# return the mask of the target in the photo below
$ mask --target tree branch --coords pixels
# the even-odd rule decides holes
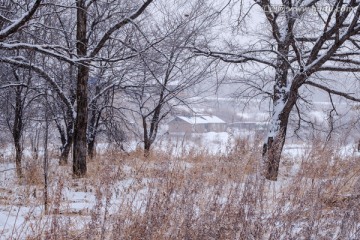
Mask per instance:
[[[353,97],[346,93],[331,89],[325,86],[310,81],[306,81],[304,84],[310,85],[325,91],[329,93],[329,94],[333,94],[336,95],[341,96],[349,100],[355,101],[356,102],[360,102],[360,98]]]
[[[91,52],[89,56],[91,57],[95,57],[104,46],[106,42],[110,38],[113,33],[127,24],[134,20],[141,15],[153,0],[146,0],[146,2],[134,13],[129,17],[125,18],[113,26],[104,34],[99,42],[92,52]]]
[[[58,84],[43,70],[39,67],[30,63],[25,62],[17,59],[7,58],[1,58],[0,56],[0,62],[2,62],[17,66],[23,68],[31,70],[35,72],[41,77],[44,79],[51,85],[62,100],[72,112],[72,117],[75,118],[75,111],[73,106],[70,100],[64,93]]]
[[[5,38],[14,33],[27,22],[29,21],[36,11],[40,5],[42,1],[43,0],[36,0],[35,2],[28,12],[24,14],[21,18],[15,21],[10,25],[4,29],[3,28],[0,32],[0,41],[3,41]]]

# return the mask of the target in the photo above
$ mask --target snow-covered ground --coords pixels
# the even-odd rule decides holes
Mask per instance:
[[[15,167],[11,160],[13,153],[10,147],[3,151],[7,160],[0,162],[0,239],[24,239],[29,235],[33,235],[41,232],[55,224],[65,224],[71,227],[71,231],[76,231],[93,221],[93,217],[97,214],[103,216],[115,214],[122,208],[129,208],[136,212],[142,213],[146,208],[145,204],[152,187],[160,179],[149,174],[140,175],[139,172],[150,172],[154,171],[161,172],[167,169],[191,169],[196,167],[193,163],[185,161],[155,162],[146,163],[146,166],[141,165],[115,164],[110,166],[109,175],[90,179],[72,179],[70,175],[70,167],[59,167],[55,158],[51,163],[49,192],[51,205],[51,211],[56,214],[46,215],[44,211],[43,185],[41,183],[31,184],[24,182],[19,182],[15,175]],[[229,148],[233,145],[236,137],[233,133],[225,132],[215,133],[211,133],[172,136],[168,136],[157,143],[157,149],[168,151],[173,148],[173,157],[192,151],[206,151],[209,155],[223,156],[229,152]],[[281,167],[279,181],[270,184],[273,193],[280,192],[289,187],[291,177],[299,172],[303,159],[311,154],[311,146],[301,143],[297,144],[293,143],[284,146],[284,161]],[[355,146],[348,145],[340,148],[337,153],[343,157],[356,155]],[[111,146],[107,144],[99,144],[98,153],[106,153],[106,149]],[[133,142],[127,147],[135,149],[137,144]],[[248,133],[242,133],[243,138],[248,138]],[[227,196],[221,196],[222,201],[226,202]],[[216,162],[213,166],[201,166],[217,168]],[[99,209],[106,209],[106,213],[99,211]],[[236,184],[234,180],[227,185]]]

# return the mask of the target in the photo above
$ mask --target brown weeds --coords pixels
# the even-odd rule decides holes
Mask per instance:
[[[293,157],[284,155],[280,170],[282,174],[277,182],[268,182],[258,174],[261,149],[261,142],[239,139],[229,143],[224,154],[212,154],[201,148],[176,151],[170,146],[167,151],[154,150],[145,158],[141,149],[127,154],[115,151],[108,151],[89,162],[89,171],[86,179],[72,179],[69,174],[52,176],[51,214],[32,222],[33,230],[28,233],[29,239],[360,239],[360,201],[358,176],[360,171],[359,160],[355,155],[345,156],[341,154],[337,145],[314,145],[309,147],[299,156]],[[94,196],[94,201],[91,209],[70,214],[72,210],[64,208],[70,200],[63,197],[67,188]],[[60,170],[70,172],[70,168],[64,167]]]

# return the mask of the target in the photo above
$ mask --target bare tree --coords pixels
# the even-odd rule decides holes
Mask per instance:
[[[8,2],[5,1],[1,8],[1,13],[0,17],[1,21],[0,28],[1,26],[0,35],[0,41],[2,42],[18,31],[20,28],[29,22],[42,3],[42,0],[37,0],[31,5],[27,3],[24,8],[24,3]],[[13,16],[14,14],[15,12],[15,16]]]
[[[106,129],[106,121],[112,121],[108,113],[111,112],[111,109],[116,107],[114,101],[115,96],[118,91],[120,86],[123,82],[123,74],[124,68],[118,69],[120,70],[115,70],[116,67],[110,67],[108,62],[104,62],[105,66],[99,67],[96,72],[91,78],[89,82],[89,119],[87,133],[88,154],[90,158],[94,157],[96,153],[96,139],[99,134]],[[107,116],[103,116],[105,112]]]
[[[101,61],[117,62],[129,58],[120,48],[109,50],[108,46],[114,45],[124,48],[121,29],[130,23],[132,24],[145,10],[153,0],[131,2],[121,1],[91,1],[79,0],[75,1],[76,19],[75,18],[76,30],[75,38],[67,35],[72,33],[67,27],[62,18],[58,18],[57,25],[51,25],[55,21],[47,21],[39,22],[39,19],[54,18],[59,14],[70,17],[74,11],[73,1],[65,1],[61,4],[49,3],[40,6],[41,1],[36,1],[31,5],[27,5],[28,9],[19,17],[14,20],[9,19],[0,32],[0,49],[7,52],[15,50],[29,50],[48,58],[49,62],[29,61],[21,52],[9,57],[0,57],[0,62],[11,64],[20,68],[30,69],[42,78],[49,82],[61,99],[71,111],[71,115],[75,118],[73,140],[73,172],[75,177],[83,177],[86,173],[87,139],[88,107],[88,83],[91,68],[97,67],[96,62]],[[45,70],[43,64],[54,66],[55,60],[76,66],[76,109],[74,109],[72,102],[59,85],[55,77]],[[31,36],[36,36],[36,41],[23,42],[13,41],[20,33],[27,33]],[[45,38],[37,37],[33,30],[39,28],[48,30],[51,37],[47,34]],[[42,15],[40,10],[49,10],[54,13],[53,15],[46,13]],[[29,28],[27,32],[23,27],[26,23],[34,28]],[[38,15],[36,21],[31,19],[37,11]],[[15,8],[21,6],[14,6],[10,2],[9,6]],[[56,36],[55,32],[62,33]],[[74,44],[68,44],[71,40]]]
[[[117,31],[140,16],[153,0],[148,0],[138,5],[136,3],[135,10],[126,11],[126,16],[122,16],[119,14],[112,14],[112,9],[117,8],[121,9],[120,5],[116,5],[111,9],[109,9],[109,3],[104,3],[104,7],[95,1],[76,0],[77,14],[77,25],[76,42],[77,56],[81,58],[95,59],[113,36],[114,38]],[[85,60],[78,65],[76,98],[77,106],[74,137],[73,168],[74,175],[80,177],[86,174],[87,139],[88,107],[88,84],[90,67],[89,66],[91,60]],[[88,19],[88,14],[92,11],[98,14],[100,9],[100,15],[98,15],[92,19]],[[125,6],[125,10],[128,7],[134,8],[130,6]],[[105,26],[110,23],[110,27]],[[97,29],[100,25],[101,29]]]
[[[205,58],[201,60],[190,51],[189,47],[204,41],[204,34],[214,22],[214,18],[211,14],[209,6],[203,1],[196,1],[189,5],[177,3],[181,6],[174,11],[170,8],[166,8],[168,1],[162,6],[162,16],[155,16],[153,22],[148,21],[143,26],[139,25],[140,30],[136,36],[136,41],[132,45],[135,51],[139,53],[137,57],[133,59],[134,63],[133,71],[128,77],[135,87],[124,90],[131,98],[135,106],[132,110],[135,112],[140,119],[140,124],[142,128],[142,140],[144,144],[144,154],[147,156],[157,136],[162,121],[172,112],[174,108],[180,105],[185,106],[189,104],[188,98],[194,97],[185,91],[193,87],[197,84],[209,79],[210,73],[210,60]],[[146,52],[141,49],[146,49],[149,45],[150,47]],[[158,41],[155,45],[151,43]],[[157,7],[161,8],[160,3]]]
[[[289,119],[292,111],[297,108],[297,104],[303,97],[300,92],[310,88],[319,89],[328,93],[330,97],[334,95],[343,97],[352,101],[359,101],[360,99],[350,93],[337,88],[330,84],[326,77],[318,77],[323,72],[359,72],[359,44],[358,34],[360,30],[359,19],[360,12],[359,1],[322,1],[318,0],[310,1],[295,0],[283,1],[281,5],[268,0],[257,0],[249,9],[242,11],[242,15],[236,20],[241,28],[250,13],[260,15],[266,26],[263,32],[247,43],[239,44],[232,42],[228,43],[228,50],[218,48],[211,46],[207,49],[199,48],[194,51],[199,54],[213,57],[228,63],[238,64],[248,72],[257,65],[257,70],[271,74],[272,78],[265,81],[265,84],[261,84],[257,81],[249,81],[247,92],[252,91],[252,94],[263,94],[270,95],[272,99],[272,114],[269,132],[263,150],[263,160],[265,164],[265,178],[277,181],[280,159],[287,132]],[[272,86],[272,91],[267,86]],[[271,34],[265,34],[267,30]],[[299,114],[302,112],[294,110]],[[255,75],[261,75],[251,72]]]
[[[74,127],[74,117],[70,108],[65,104],[61,101],[55,99],[48,104],[51,104],[51,109],[48,111],[51,113],[55,123],[56,128],[59,132],[61,144],[60,150],[60,154],[59,165],[67,165],[69,156],[73,141]],[[72,106],[75,105],[75,92],[70,89],[70,94],[69,98],[71,102]],[[50,96],[55,98],[55,94]]]
[[[23,79],[18,72],[14,69],[11,74],[15,81],[9,81],[13,83],[1,86],[1,89],[11,90],[14,89],[14,104],[8,102],[7,106],[11,109],[7,109],[11,112],[13,111],[14,114],[7,115],[8,117],[12,115],[14,118],[7,118],[6,121],[8,126],[11,130],[14,142],[16,153],[15,161],[18,177],[22,176],[21,166],[22,152],[21,138],[24,130],[24,113],[27,103],[27,97],[29,90],[27,84],[22,81]],[[4,1],[0,7],[0,44],[3,45],[6,40],[10,38],[31,20],[31,19],[40,6],[42,0],[37,0],[30,4],[24,4]],[[25,78],[29,83],[31,76]]]
[[[23,136],[27,125],[29,125],[31,116],[35,114],[32,107],[37,99],[41,94],[32,86],[33,76],[30,71],[22,71],[11,68],[3,68],[3,74],[0,89],[2,96],[1,102],[2,104],[2,109],[6,124],[11,134],[15,149],[15,155],[16,171],[18,176],[22,178],[22,169],[21,165],[23,153]]]

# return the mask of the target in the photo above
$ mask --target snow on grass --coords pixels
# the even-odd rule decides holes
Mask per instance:
[[[210,214],[210,218],[201,220],[205,223],[211,219],[240,211],[247,216],[248,221],[258,220],[257,224],[264,224],[275,229],[286,229],[288,224],[286,219],[296,216],[289,231],[290,236],[302,235],[309,224],[308,219],[314,210],[311,202],[318,201],[322,204],[332,201],[332,195],[324,194],[331,176],[336,176],[337,172],[326,175],[311,175],[319,169],[325,170],[338,169],[336,165],[323,168],[317,164],[328,160],[328,155],[318,156],[322,151],[306,144],[287,144],[284,148],[284,157],[281,163],[279,182],[264,182],[263,186],[256,170],[245,170],[249,164],[254,164],[261,159],[259,154],[252,156],[260,146],[252,146],[240,145],[239,152],[229,152],[229,145],[236,143],[233,135],[225,132],[219,133],[210,132],[202,134],[192,134],[186,139],[182,136],[160,144],[159,150],[167,151],[157,153],[150,159],[144,159],[142,155],[130,155],[121,160],[120,156],[103,161],[104,156],[89,163],[93,171],[86,179],[72,179],[69,175],[71,167],[60,167],[52,161],[51,169],[52,174],[49,189],[51,206],[49,215],[45,215],[43,203],[43,185],[30,185],[25,182],[19,182],[16,178],[13,163],[0,163],[0,170],[13,169],[0,173],[0,235],[7,239],[15,238],[19,239],[43,233],[56,223],[60,226],[66,226],[66,231],[81,232],[93,225],[101,228],[100,223],[106,221],[113,221],[122,214],[127,227],[146,216],[162,216],[162,210],[167,217],[173,216],[173,224],[188,213],[194,214],[195,219],[201,219]],[[354,146],[348,145],[341,148],[336,152],[346,160],[354,156]],[[345,175],[337,178],[331,184],[339,184],[347,180]],[[328,219],[320,218],[322,225],[338,216],[332,216]],[[341,189],[341,196],[350,196],[347,191]],[[102,145],[102,153],[107,154],[107,145]],[[320,198],[314,198],[314,191],[318,191]],[[179,148],[189,148],[185,152],[176,148],[176,143]],[[255,157],[255,162],[247,162],[250,157]],[[324,210],[323,214],[329,214],[333,211]],[[310,166],[306,164],[314,159]],[[184,210],[184,214],[175,215]],[[218,212],[212,217],[212,211]],[[305,201],[304,197],[309,198],[309,202]],[[256,199],[263,199],[260,204]],[[332,231],[339,231],[332,226]],[[143,221],[154,221],[150,218]],[[194,154],[190,150],[199,151]],[[273,218],[275,222],[269,225]],[[288,239],[284,236],[278,239]],[[201,148],[207,149],[202,153]],[[323,231],[325,237],[327,232]]]

